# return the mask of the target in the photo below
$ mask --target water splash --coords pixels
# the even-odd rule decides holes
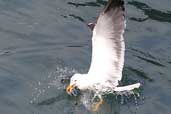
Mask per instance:
[[[140,92],[138,92],[133,90],[131,91],[126,91],[118,92],[114,92],[108,91],[104,93],[95,92],[91,91],[84,91],[84,93],[82,93],[81,100],[81,101],[88,110],[93,110],[94,107],[97,102],[99,102],[101,96],[104,100],[106,100],[112,97],[112,99],[119,103],[121,105],[122,105],[126,104],[130,102],[134,102],[134,103],[136,107],[137,110],[138,108],[138,101],[140,97]]]
[[[31,104],[42,105],[47,105],[51,104],[55,102],[54,99],[58,99],[58,96],[56,91],[65,91],[67,85],[69,84],[70,78],[74,73],[78,73],[77,72],[75,69],[64,67],[56,67],[56,69],[54,72],[50,72],[47,76],[47,77],[40,81],[38,81],[33,87],[32,85],[33,89],[32,97],[30,101]],[[95,105],[99,100],[99,95],[106,99],[109,94],[111,95],[112,94],[116,101],[120,102],[120,104],[125,104],[125,102],[130,101],[126,99],[134,99],[136,105],[137,107],[138,102],[137,100],[139,96],[140,96],[138,92],[130,91],[114,92],[113,90],[115,89],[104,88],[104,91],[106,92],[100,92],[96,91],[96,92],[91,91],[87,91],[81,92],[81,94],[78,102],[86,107],[86,109],[91,110],[93,109]],[[103,88],[97,85],[95,86],[98,87]],[[60,95],[64,95],[64,92],[63,94]],[[53,100],[53,102],[50,101]],[[96,89],[98,89],[97,87]],[[51,98],[52,96],[52,100]],[[66,98],[65,96],[64,98]],[[135,98],[132,98],[133,97]]]
[[[77,72],[75,69],[73,69],[65,67],[61,68],[62,67],[57,67],[55,72],[53,72],[50,76],[49,74],[49,78],[52,78],[49,80],[51,80],[48,84],[52,86],[54,86],[59,89],[65,89],[66,88],[66,84],[68,84],[71,76]]]
[[[49,95],[53,95],[53,93],[54,93],[55,96],[56,92],[55,94],[54,92],[61,90],[65,90],[65,89],[69,82],[70,78],[70,76],[77,72],[75,69],[64,67],[56,67],[56,70],[54,72],[50,72],[47,77],[42,80],[37,82],[37,84],[33,85],[32,86],[33,90],[32,95],[32,97],[30,101],[31,104],[39,104],[37,103],[41,101],[41,99],[43,99]]]

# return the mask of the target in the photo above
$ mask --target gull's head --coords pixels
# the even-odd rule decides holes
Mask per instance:
[[[71,77],[70,82],[70,83],[66,89],[66,92],[69,94],[73,93],[74,89],[77,88],[81,90],[87,89],[89,84],[89,82],[87,80],[87,76],[84,74],[75,74]]]

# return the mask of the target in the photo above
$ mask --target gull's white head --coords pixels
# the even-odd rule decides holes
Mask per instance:
[[[88,89],[89,83],[87,79],[87,78],[86,74],[75,74],[71,77],[70,82],[70,84],[68,86],[66,90],[69,95],[71,93],[73,89],[77,87],[78,89],[83,90]]]

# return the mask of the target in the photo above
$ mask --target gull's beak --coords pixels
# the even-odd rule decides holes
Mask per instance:
[[[67,86],[66,91],[68,94],[71,94],[76,84],[74,83],[75,84],[71,84]]]

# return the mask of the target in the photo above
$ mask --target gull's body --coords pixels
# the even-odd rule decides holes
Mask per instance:
[[[80,90],[84,90],[89,89],[97,91],[102,91],[106,89],[104,88],[110,88],[114,90],[115,91],[129,91],[135,88],[137,88],[141,85],[139,83],[127,86],[119,87],[119,81],[121,81],[122,77],[122,72],[124,64],[125,46],[123,35],[126,24],[125,25],[124,8],[124,4],[123,0],[109,0],[108,4],[107,5],[103,11],[101,12],[96,24],[95,25],[92,29],[93,33],[92,40],[92,56],[91,65],[89,70],[87,74],[76,74],[71,78],[70,85],[72,85],[67,88],[67,92],[69,93],[71,92],[71,88],[70,88],[73,84],[73,87],[77,86]],[[100,85],[97,88],[96,85]]]

